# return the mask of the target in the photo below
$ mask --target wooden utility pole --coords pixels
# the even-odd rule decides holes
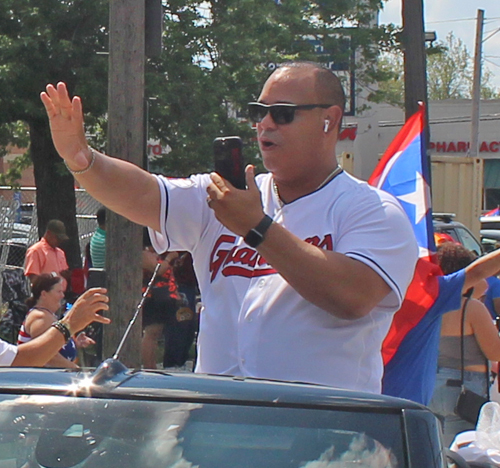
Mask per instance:
[[[470,147],[468,155],[471,157],[477,157],[479,150],[479,127],[480,105],[481,78],[482,58],[482,49],[484,18],[484,10],[478,9],[477,14],[476,36],[474,62],[473,90],[472,97],[471,130]]]
[[[141,166],[143,161],[144,141],[144,79],[145,57],[145,2],[133,0],[110,0],[110,13],[109,28],[110,32],[108,110],[108,153]],[[110,317],[113,323],[104,327],[103,346],[103,359],[113,355],[141,297],[142,275],[141,257],[142,245],[142,227],[135,224],[109,211],[106,221],[107,243],[106,267],[108,288],[110,299]],[[141,363],[140,347],[141,337],[141,321],[139,318],[121,352],[120,359],[127,366],[137,368]]]

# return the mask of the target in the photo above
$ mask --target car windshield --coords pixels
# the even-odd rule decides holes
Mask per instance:
[[[445,233],[449,235],[457,242],[461,244],[469,250],[473,252],[479,256],[483,253],[479,242],[474,238],[472,234],[465,229],[459,226],[455,226],[451,227],[441,227],[436,231]]]
[[[480,256],[482,253],[480,245],[470,232],[462,228],[458,230],[460,238],[461,243],[469,250],[473,252],[477,255]]]
[[[104,467],[235,468],[297,467],[302,468],[399,468],[405,466],[400,415],[359,411],[347,411],[220,404],[104,399],[31,395],[27,396],[4,396],[0,403],[0,467]]]

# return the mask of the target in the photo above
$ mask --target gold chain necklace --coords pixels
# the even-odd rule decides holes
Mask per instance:
[[[342,172],[342,168],[339,166],[337,166],[318,186],[313,192],[317,191],[327,184],[329,182],[339,174]],[[281,209],[285,204],[281,198],[280,199],[279,191],[277,185],[273,179],[273,189]]]

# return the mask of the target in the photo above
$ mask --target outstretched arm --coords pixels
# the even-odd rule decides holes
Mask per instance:
[[[109,319],[99,314],[99,310],[108,310],[108,299],[105,294],[106,290],[102,288],[94,288],[87,291],[79,297],[72,308],[68,313],[61,321],[67,325],[73,334],[81,330],[94,321],[106,324],[111,322]],[[60,349],[65,343],[65,339],[62,333],[53,327],[49,327],[44,333],[28,342],[18,346],[18,352],[11,366],[29,366],[38,367],[44,365],[58,353]]]
[[[24,367],[28,366],[35,367],[39,367],[43,366],[58,353],[59,349],[66,343],[63,335],[59,331],[52,327],[50,327],[46,332],[26,343],[19,345],[17,354],[11,365],[14,367]]]
[[[80,98],[76,96],[70,100],[65,83],[59,82],[55,88],[51,83],[46,88],[46,92],[41,92],[41,99],[45,107],[49,120],[52,137],[56,149],[71,171],[84,171],[80,174],[74,174],[80,184],[96,199],[113,211],[139,224],[149,226],[159,231],[160,192],[156,180],[152,175],[138,167],[126,161],[108,156],[90,149],[85,137],[82,104]]]
[[[52,316],[41,310],[34,310],[29,315],[26,325],[30,335],[35,339],[50,329],[52,324],[54,321]],[[57,352],[49,360],[45,365],[49,367],[68,368],[78,368],[77,365]]]
[[[490,252],[490,253],[479,258],[465,268],[465,278],[463,292],[467,291],[469,288],[473,287],[480,281],[496,274],[500,271],[500,249]]]

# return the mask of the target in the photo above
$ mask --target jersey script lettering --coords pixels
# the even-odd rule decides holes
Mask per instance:
[[[211,253],[210,264],[211,281],[212,283],[220,271],[223,276],[239,276],[248,278],[265,276],[277,273],[256,250],[245,245],[239,246],[234,244],[240,239],[237,236],[224,234],[218,238]],[[319,236],[315,236],[305,239],[305,241],[320,248],[333,251],[333,242],[331,234],[326,234],[322,240]]]

